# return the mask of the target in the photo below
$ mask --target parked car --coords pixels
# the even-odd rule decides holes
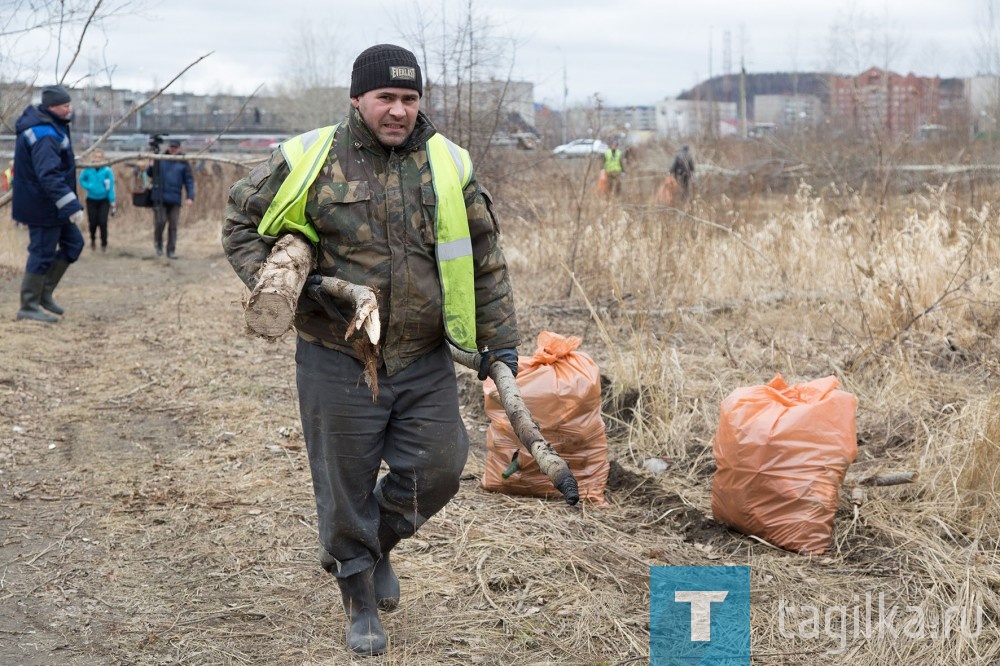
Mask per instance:
[[[578,157],[585,157],[595,155],[602,155],[610,148],[601,140],[579,139],[556,147],[552,152],[553,155],[561,158]]]

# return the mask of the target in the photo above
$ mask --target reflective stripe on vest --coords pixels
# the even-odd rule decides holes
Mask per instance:
[[[472,163],[468,152],[439,134],[435,134],[427,142],[426,146],[437,203],[435,217],[436,258],[442,287],[443,315],[446,334],[452,344],[466,351],[477,352],[476,336],[474,266],[464,191],[472,177]],[[326,161],[338,124],[301,134],[281,144],[280,149],[290,170],[258,226],[260,235],[274,236],[291,231],[302,233],[316,245],[320,237],[304,215],[308,191]]]
[[[474,269],[471,239],[463,190],[471,178],[472,166],[469,153],[441,135],[436,133],[428,141],[426,147],[437,201],[435,221],[436,254],[442,288],[445,332],[454,345],[466,351],[477,352]]]

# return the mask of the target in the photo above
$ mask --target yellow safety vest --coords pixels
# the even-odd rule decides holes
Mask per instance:
[[[440,134],[435,134],[427,141],[426,148],[431,171],[431,178],[437,199],[435,218],[435,250],[442,290],[445,332],[451,343],[462,350],[477,352],[474,269],[471,239],[463,191],[472,177],[472,165],[469,153]],[[315,244],[319,242],[319,235],[306,218],[305,211],[308,191],[326,161],[338,124],[309,131],[282,143],[280,149],[290,170],[258,226],[260,235],[274,236],[287,232],[300,232]]]
[[[605,154],[605,171],[609,174],[616,174],[622,172],[622,166],[621,162],[622,154],[620,150],[614,149],[608,149]]]

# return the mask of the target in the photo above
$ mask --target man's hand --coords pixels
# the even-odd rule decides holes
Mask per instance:
[[[112,203],[110,207],[110,214],[113,218],[115,216],[117,211],[117,207],[116,203]]]
[[[518,375],[518,355],[516,349],[506,348],[483,352],[478,375],[479,380],[485,380],[489,375],[489,370],[494,362],[500,361],[509,367],[514,377]]]
[[[188,198],[184,200],[184,205],[188,205],[187,206],[193,205],[194,201],[192,200],[194,199]]]
[[[84,221],[84,214],[82,210],[78,210],[69,216],[69,221],[77,225],[81,225]]]

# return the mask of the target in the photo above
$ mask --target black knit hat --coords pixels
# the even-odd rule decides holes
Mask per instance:
[[[50,107],[59,106],[70,102],[71,98],[67,90],[62,85],[47,86],[42,89],[41,100],[41,106]]]
[[[420,67],[414,54],[405,48],[389,44],[381,44],[366,49],[355,60],[352,72],[350,96],[357,97],[371,90],[388,87],[405,88],[416,90],[422,96],[422,80]]]

